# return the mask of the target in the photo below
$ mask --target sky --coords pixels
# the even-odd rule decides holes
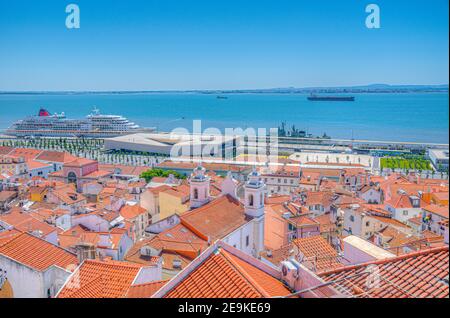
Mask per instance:
[[[124,90],[252,89],[257,88],[335,86],[363,85],[376,83],[397,84],[447,84],[449,75],[448,0],[291,0],[129,0],[125,1],[105,0],[0,0],[0,91]],[[364,8],[371,3],[379,5],[381,28],[368,30],[365,23],[367,15]],[[80,9],[80,29],[66,29],[66,5],[76,3]]]

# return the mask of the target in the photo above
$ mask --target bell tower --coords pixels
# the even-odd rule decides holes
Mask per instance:
[[[194,170],[189,180],[190,190],[190,207],[195,208],[199,207],[209,202],[210,198],[210,178],[206,174],[206,169],[199,164]]]
[[[264,215],[264,203],[265,189],[265,185],[258,171],[254,167],[252,172],[249,174],[248,179],[245,185],[245,196],[244,200],[245,212],[248,216],[255,217],[260,217]]]

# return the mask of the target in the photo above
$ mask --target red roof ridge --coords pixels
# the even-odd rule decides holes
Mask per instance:
[[[235,262],[229,254],[229,252],[222,248],[220,248],[220,252],[229,263],[240,273],[242,277],[248,281],[264,298],[270,298],[270,295],[252,278],[247,271],[246,271],[236,262]],[[237,257],[239,256],[237,256],[233,254],[233,256]],[[269,275],[271,274],[267,273],[265,273]],[[246,262],[245,260],[242,261]],[[250,265],[254,266],[253,264]],[[263,271],[262,269],[259,270]]]
[[[132,287],[136,287],[150,285],[158,283],[165,283],[171,280],[169,279],[160,279],[162,280],[158,280],[142,283],[138,284],[134,284],[130,286]]]
[[[206,235],[197,229],[191,224],[186,220],[185,220],[182,218],[180,218],[180,224],[186,227],[186,228],[192,232],[200,238],[206,241],[209,241],[209,237],[210,236]]]
[[[87,259],[83,262],[87,263],[98,264],[108,266],[119,266],[127,268],[139,268],[146,267],[145,265],[141,264],[134,263],[122,261],[108,260],[101,260]]]
[[[449,246],[439,246],[441,247],[436,247],[422,250],[394,257],[382,259],[383,260],[378,260],[366,262],[354,265],[346,266],[328,271],[319,272],[319,276],[324,276],[336,273],[355,269],[373,264],[375,265],[384,264],[391,262],[397,261],[398,260],[402,260],[427,254],[439,252],[449,250]]]

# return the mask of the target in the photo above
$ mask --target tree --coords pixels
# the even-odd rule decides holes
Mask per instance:
[[[140,175],[140,177],[145,179],[147,181],[145,182],[149,182],[155,177],[167,177],[172,174],[175,177],[179,179],[183,179],[187,178],[183,175],[177,172],[172,170],[155,169],[151,169],[144,172]]]

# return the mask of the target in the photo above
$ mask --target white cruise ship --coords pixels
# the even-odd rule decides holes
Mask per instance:
[[[108,138],[140,132],[150,132],[154,130],[150,128],[142,128],[125,118],[119,115],[108,115],[100,114],[99,110],[95,108],[85,119],[67,119],[64,113],[58,114],[52,114],[45,109],[41,108],[37,116],[30,116],[16,122],[6,131],[7,135],[19,137],[76,137],[99,138]]]

